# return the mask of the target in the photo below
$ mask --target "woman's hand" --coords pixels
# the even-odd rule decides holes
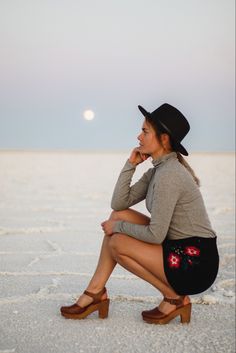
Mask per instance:
[[[137,165],[143,162],[149,158],[150,156],[146,154],[141,153],[139,147],[137,147],[133,149],[129,158],[129,162],[134,165]]]
[[[109,220],[102,222],[101,225],[105,235],[110,236],[113,234],[113,229],[115,221]]]

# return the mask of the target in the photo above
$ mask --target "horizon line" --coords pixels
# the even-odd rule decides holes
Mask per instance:
[[[8,153],[15,152],[15,153],[19,152],[28,153],[26,152],[33,153],[85,153],[126,153],[131,151],[131,149],[109,149],[111,150],[105,149],[88,149],[68,148],[63,149],[57,148],[52,149],[44,148],[0,148],[0,153],[6,152]],[[223,150],[219,151],[213,150],[194,150],[196,151],[191,151],[189,152],[189,156],[192,154],[235,154],[235,150]]]

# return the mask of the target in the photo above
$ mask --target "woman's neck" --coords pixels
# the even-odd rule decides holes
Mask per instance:
[[[157,151],[152,154],[151,155],[152,159],[155,160],[159,158],[172,152],[173,151],[167,150],[163,150],[165,149],[158,151]]]

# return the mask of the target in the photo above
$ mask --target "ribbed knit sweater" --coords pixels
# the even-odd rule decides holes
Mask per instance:
[[[152,162],[154,167],[149,169],[135,184],[131,186],[132,178],[135,171],[136,167],[127,160],[120,174],[113,193],[111,204],[112,209],[117,211],[124,210],[140,202],[145,199],[147,208],[151,215],[149,225],[141,225],[135,224],[125,221],[116,221],[113,229],[114,233],[123,233],[135,238],[146,242],[159,244],[163,242],[166,237],[169,239],[181,239],[196,236],[208,238],[216,236],[208,217],[201,193],[192,176],[189,172],[178,160],[176,152],[172,152],[157,159]]]

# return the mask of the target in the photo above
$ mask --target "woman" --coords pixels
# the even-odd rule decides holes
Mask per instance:
[[[105,285],[117,263],[129,271],[148,282],[162,293],[163,299],[157,308],[142,312],[143,320],[149,323],[165,324],[180,315],[182,323],[190,321],[191,313],[191,305],[189,295],[202,292],[211,286],[217,276],[219,260],[216,242],[216,235],[210,224],[199,188],[199,182],[194,173],[181,154],[189,155],[181,143],[191,127],[181,112],[166,102],[150,114],[143,107],[138,106],[145,118],[141,133],[138,137],[140,145],[134,149],[119,176],[113,195],[111,204],[113,211],[109,219],[102,223],[102,228],[105,234],[97,267],[95,272],[86,290],[73,305],[61,308],[61,313],[65,318],[82,319],[98,309],[100,319],[108,316],[109,302]],[[152,156],[153,168],[149,169],[138,182],[131,186],[131,181],[137,165]],[[147,216],[130,208],[144,199],[151,216]]]

